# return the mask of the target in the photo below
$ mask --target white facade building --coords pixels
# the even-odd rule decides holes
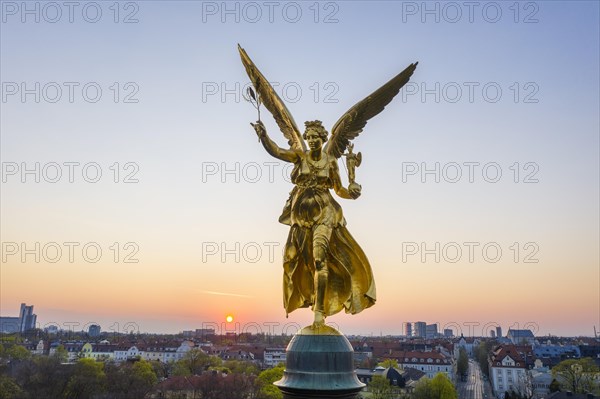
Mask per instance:
[[[131,359],[139,358],[149,361],[159,361],[165,363],[174,362],[180,360],[195,346],[193,342],[189,341],[184,341],[179,344],[175,343],[169,344],[148,344],[118,347],[114,352],[114,359],[117,361],[124,361]]]
[[[477,338],[471,337],[465,338],[462,334],[460,338],[456,343],[454,349],[455,353],[454,354],[455,358],[458,358],[460,348],[464,348],[466,352],[469,357],[473,357],[474,353],[474,349],[479,346],[480,342]]]
[[[390,358],[395,359],[401,368],[412,368],[424,372],[428,378],[432,378],[439,373],[444,373],[452,381],[454,377],[454,368],[453,359],[436,351],[401,351],[399,352],[393,352],[390,354]]]
[[[280,362],[285,364],[286,360],[286,353],[284,348],[267,348],[264,352],[264,363],[265,367],[269,368],[277,366]]]
[[[526,384],[528,377],[525,362],[514,346],[507,345],[498,347],[491,355],[489,361],[490,380],[494,393],[497,398],[504,398],[505,392],[511,391],[525,393],[531,389]]]

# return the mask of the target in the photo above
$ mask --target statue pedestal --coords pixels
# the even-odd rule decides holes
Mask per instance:
[[[358,380],[354,367],[353,358],[353,349],[346,337],[335,329],[328,326],[317,327],[309,326],[299,331],[291,340],[286,350],[286,369],[282,379],[274,383],[283,393],[285,399],[354,399],[365,385]]]

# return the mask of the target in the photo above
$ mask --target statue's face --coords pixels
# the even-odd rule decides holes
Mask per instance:
[[[313,129],[308,129],[306,132],[306,139],[309,146],[311,150],[314,150],[319,149],[323,146],[323,141],[319,135],[318,132]]]

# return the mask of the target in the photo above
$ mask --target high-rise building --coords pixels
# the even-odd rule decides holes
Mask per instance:
[[[0,317],[0,332],[6,333],[23,332],[32,329],[36,328],[37,316],[33,312],[33,305],[27,307],[25,303],[21,303],[20,312],[18,317]]]
[[[501,326],[497,326],[496,329],[496,336],[497,338],[501,338],[502,336],[502,330]]]
[[[427,325],[426,326],[426,339],[433,339],[438,337],[438,328],[437,324],[429,324]]]
[[[90,325],[88,329],[88,333],[90,337],[95,337],[99,336],[101,331],[101,327],[99,325],[93,324],[91,325]]]
[[[285,348],[265,348],[263,357],[265,366],[270,367],[274,367],[281,363],[286,363],[286,352]]]
[[[0,333],[15,333],[20,331],[21,323],[21,321],[19,317],[7,317],[3,316],[1,317],[0,318]]]
[[[444,337],[446,338],[450,338],[454,336],[453,331],[452,329],[444,329]]]
[[[404,327],[405,332],[405,336],[408,337],[412,337],[412,323],[410,322],[406,322],[405,325],[405,329]]]
[[[33,314],[33,305],[29,306],[22,302],[20,309],[20,332],[24,332],[28,330],[36,328],[37,315]]]
[[[414,336],[422,338],[426,338],[426,330],[427,324],[424,322],[419,321],[414,323]]]
[[[496,336],[496,331],[494,330],[490,330],[490,336],[491,338],[495,338]]]

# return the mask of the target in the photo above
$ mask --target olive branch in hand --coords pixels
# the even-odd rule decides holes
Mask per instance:
[[[262,102],[257,92],[256,95],[252,87],[248,87],[245,94],[243,94],[244,99],[250,103],[257,109],[258,115],[258,119],[260,122],[260,106]]]

